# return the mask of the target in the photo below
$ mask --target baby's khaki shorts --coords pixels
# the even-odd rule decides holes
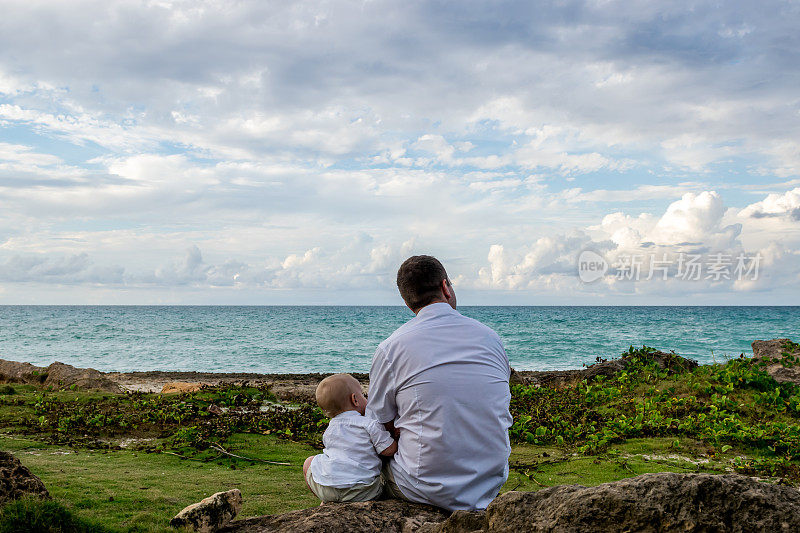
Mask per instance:
[[[352,487],[342,488],[331,487],[318,484],[313,478],[310,467],[306,474],[306,480],[313,493],[323,502],[348,502],[367,501],[379,499],[383,491],[383,483],[380,475],[373,482],[368,484],[359,484]]]

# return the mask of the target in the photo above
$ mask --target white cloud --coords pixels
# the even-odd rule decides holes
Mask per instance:
[[[783,194],[770,194],[763,200],[747,206],[741,211],[741,216],[746,217],[758,218],[781,217],[796,221],[800,221],[800,186]]]
[[[28,169],[46,166],[56,165],[62,162],[61,158],[54,155],[35,152],[34,147],[0,142],[0,168],[23,169]]]
[[[717,250],[727,249],[733,247],[741,231],[741,225],[737,224],[722,227],[722,221],[725,211],[721,196],[714,191],[706,191],[698,194],[687,193],[678,201],[672,203],[647,237],[657,244],[678,245],[684,243],[695,243]]]
[[[610,253],[643,248],[757,250],[780,244],[769,269],[790,263],[799,245],[797,189],[753,202],[737,190],[800,175],[796,28],[799,14],[780,3],[738,3],[724,10],[712,2],[696,2],[691,10],[654,2],[618,6],[604,1],[532,5],[512,1],[501,6],[344,1],[335,3],[102,2],[87,0],[76,3],[9,4],[0,22],[0,126],[4,133],[0,151],[0,260],[48,258],[32,271],[49,283],[73,281],[101,265],[120,270],[124,287],[320,287],[392,285],[392,265],[416,249],[450,256],[464,284],[482,289],[571,291],[568,267],[578,246],[598,246]],[[85,253],[93,262],[72,276],[49,275],[53,265]],[[715,191],[730,191],[727,207]],[[169,259],[186,249],[194,250],[181,260]],[[763,184],[763,193],[786,189]],[[795,278],[787,266],[782,279]]]
[[[49,256],[42,254],[21,256],[17,255],[11,257],[0,265],[0,280],[7,282],[26,282],[72,284],[80,283],[99,284],[122,283],[124,269],[117,266],[94,266],[86,253],[68,256]]]

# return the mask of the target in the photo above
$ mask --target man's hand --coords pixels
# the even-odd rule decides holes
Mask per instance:
[[[400,430],[396,428],[395,429],[394,423],[395,422],[391,421],[383,424],[386,430],[390,433],[395,440],[398,440],[400,435]]]

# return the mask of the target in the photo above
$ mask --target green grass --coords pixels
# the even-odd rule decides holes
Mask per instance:
[[[107,533],[108,529],[76,516],[55,501],[46,501],[35,498],[24,498],[9,503],[0,510],[0,533]]]
[[[122,450],[117,451],[72,449],[19,438],[0,437],[0,448],[11,451],[44,482],[54,499],[77,517],[116,531],[158,532],[169,531],[167,523],[180,509],[215,492],[237,488],[242,491],[245,500],[239,518],[284,512],[316,506],[319,502],[307,490],[302,479],[301,466],[304,459],[318,451],[307,445],[288,441],[269,435],[236,434],[227,442],[229,451],[249,458],[290,462],[293,466],[280,466],[227,458],[209,462],[182,459],[173,455]],[[669,439],[637,439],[597,456],[586,456],[555,447],[514,444],[510,461],[512,465],[508,481],[502,490],[538,490],[545,486],[564,484],[596,485],[648,472],[675,471],[722,471],[724,460],[698,466],[667,457],[671,455],[693,456],[694,443],[675,449]]]
[[[229,443],[229,450],[249,457],[290,462],[293,466],[283,466],[226,459],[210,462],[187,460],[166,454],[129,451],[105,451],[67,448],[14,438],[0,437],[0,448],[12,452],[45,483],[53,499],[80,517],[118,531],[166,532],[168,520],[184,507],[216,492],[239,488],[245,497],[240,517],[277,513],[317,505],[318,501],[306,490],[301,471],[303,460],[317,451],[306,445],[284,441],[271,436],[235,435]]]

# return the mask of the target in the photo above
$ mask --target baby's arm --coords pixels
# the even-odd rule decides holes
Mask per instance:
[[[398,448],[397,440],[393,440],[390,446],[378,453],[382,456],[392,456],[397,452]]]
[[[398,447],[396,438],[395,440],[390,433],[384,429],[382,424],[380,424],[376,421],[372,420],[366,427],[369,434],[371,442],[376,452],[382,456],[393,456],[397,451]]]

